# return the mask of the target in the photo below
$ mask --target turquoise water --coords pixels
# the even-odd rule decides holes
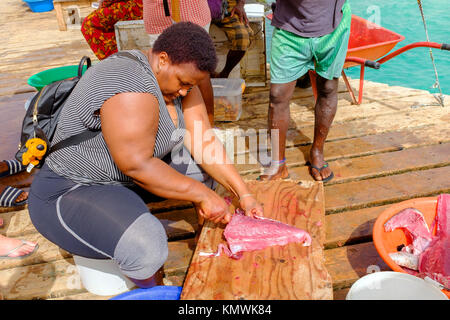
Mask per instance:
[[[349,0],[352,8],[352,13],[404,36],[405,40],[399,42],[391,52],[414,42],[426,41],[426,35],[417,1],[411,0],[381,0],[375,1]],[[428,48],[415,48],[400,55],[382,64],[380,69],[376,70],[366,67],[364,79],[394,85],[426,90],[434,93],[439,91],[431,87],[435,82],[435,76]],[[423,0],[422,4],[430,41],[440,43],[450,43],[450,0]],[[445,94],[450,94],[450,51],[432,49],[442,91]],[[346,70],[346,74],[352,78],[359,78],[360,67],[354,67]],[[273,28],[267,22],[267,56],[270,57],[270,40]]]

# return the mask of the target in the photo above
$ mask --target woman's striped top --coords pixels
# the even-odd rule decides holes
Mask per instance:
[[[183,143],[183,130],[177,130],[170,116],[157,81],[152,71],[146,56],[138,50],[127,51],[138,58],[140,62],[128,57],[119,54],[113,55],[88,69],[82,77],[67,100],[61,112],[52,145],[71,136],[86,130],[101,130],[101,120],[98,111],[106,100],[119,93],[130,92],[138,92],[154,94],[159,103],[159,120],[153,156],[161,159],[173,149],[178,149]],[[80,184],[110,184],[129,185],[133,184],[131,179],[119,170],[110,154],[101,132],[94,137],[77,145],[73,145],[53,152],[46,158],[46,163],[56,173]],[[174,101],[178,115],[178,129],[185,129],[181,105],[181,98]],[[140,137],[144,140],[148,137]]]

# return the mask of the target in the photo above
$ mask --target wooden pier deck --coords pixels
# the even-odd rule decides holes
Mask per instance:
[[[358,279],[372,270],[390,270],[377,253],[372,241],[372,227],[377,216],[391,204],[411,198],[436,195],[450,190],[450,109],[428,104],[436,102],[427,91],[392,86],[366,81],[363,104],[354,106],[341,81],[338,111],[325,147],[326,158],[336,177],[324,186],[326,217],[326,240],[324,244],[325,263],[333,281],[334,299],[344,299],[349,287]],[[0,113],[0,159],[12,158],[16,149],[25,101],[35,93],[26,83],[28,77],[46,68],[74,64],[84,55],[94,57],[78,29],[59,31],[54,11],[45,13],[32,13],[24,2],[12,0],[0,1],[0,14],[3,22],[0,31],[8,36],[0,50]],[[0,299],[105,299],[109,298],[90,294],[82,286],[71,255],[43,238],[34,228],[25,207],[15,211],[0,208],[0,216],[4,221],[0,235],[36,241],[41,245],[35,254],[22,260],[0,260]],[[195,211],[189,202],[166,201],[158,204],[148,204],[152,211],[163,223],[169,236],[169,257],[164,267],[167,278],[174,285],[182,285],[195,247],[194,238],[197,222]],[[305,164],[313,134],[314,115],[311,89],[296,89],[291,105],[291,119],[288,143],[287,158],[292,178],[312,181]],[[240,121],[214,124],[220,129],[266,129],[268,97],[268,87],[248,89],[244,94],[243,113]],[[14,177],[1,179],[0,183],[28,188],[32,178],[23,173]],[[247,179],[254,179],[261,168],[255,164],[238,165],[239,172]],[[358,80],[351,80],[355,88]],[[84,13],[90,8],[81,8]]]

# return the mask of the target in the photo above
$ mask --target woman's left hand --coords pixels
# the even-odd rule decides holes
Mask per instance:
[[[246,216],[254,217],[255,215],[259,216],[263,216],[263,208],[261,204],[252,196],[245,196],[247,197],[243,197],[240,201],[240,205],[241,207],[245,212]]]

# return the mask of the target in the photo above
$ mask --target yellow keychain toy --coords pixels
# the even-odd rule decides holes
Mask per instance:
[[[47,152],[47,143],[43,140],[39,138],[31,138],[26,142],[25,146],[27,150],[22,156],[22,164],[28,168],[26,170],[29,174],[33,168],[35,166],[39,164],[39,162]]]

